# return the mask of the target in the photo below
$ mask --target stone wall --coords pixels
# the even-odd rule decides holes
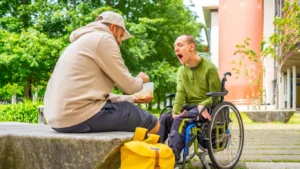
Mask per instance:
[[[72,134],[58,133],[53,130],[47,125],[43,125],[20,123],[0,123],[0,169],[15,169],[19,168],[26,169],[96,169],[104,168],[115,169],[119,168],[120,163],[119,150],[122,144],[132,138],[133,133],[129,132],[108,132],[100,133]]]
[[[10,147],[9,144],[11,142],[8,142],[9,137],[8,136],[2,137],[0,135],[0,169],[10,168],[12,167],[8,166],[9,149],[8,147]]]
[[[250,111],[242,111],[254,122],[261,122],[265,123],[272,122],[280,122],[287,123],[289,120],[293,115],[296,111],[294,110],[254,110]]]

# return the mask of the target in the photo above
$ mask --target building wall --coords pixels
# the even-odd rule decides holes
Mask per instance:
[[[264,80],[263,87],[265,91],[264,95],[264,99],[263,103],[272,104],[274,103],[274,95],[273,86],[272,82],[274,81],[274,77],[276,77],[276,72],[274,72],[275,68],[274,67],[274,59],[269,56],[264,59],[264,69],[265,67]],[[275,6],[274,1],[269,0],[265,0],[264,3],[264,23],[263,36],[264,36],[266,40],[274,33],[274,25],[273,25],[275,10]]]
[[[224,72],[231,71],[233,66],[231,63],[233,60],[237,60],[238,57],[233,55],[236,49],[235,45],[243,43],[245,38],[251,37],[250,46],[258,55],[260,51],[260,43],[262,39],[263,35],[263,0],[220,0],[219,3],[219,72],[221,77]],[[238,79],[234,79],[234,75],[227,80],[226,87],[229,93],[225,98],[237,104],[245,104],[247,95],[251,97],[251,92],[243,75],[240,75]],[[243,72],[243,68],[240,70]],[[256,68],[256,74],[258,73]]]
[[[300,86],[297,86],[296,89],[296,107],[299,108],[300,106]],[[297,83],[300,84],[300,79],[297,79]]]
[[[218,68],[219,66],[219,20],[218,11],[212,11],[211,14],[211,24],[210,39],[211,45],[210,43],[211,60]]]

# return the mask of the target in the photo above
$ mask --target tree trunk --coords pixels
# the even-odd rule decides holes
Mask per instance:
[[[76,8],[76,0],[73,0],[73,4],[75,10]]]
[[[21,15],[20,17],[22,21],[24,27],[27,28],[29,25],[30,16],[27,14],[26,15],[26,11],[25,14]],[[28,0],[22,0],[21,3],[23,5],[28,5],[28,3],[29,5]]]
[[[107,6],[111,6],[111,0],[106,0],[106,4]]]
[[[113,7],[119,9],[123,9],[127,10],[125,7],[125,0],[120,0],[118,4]]]
[[[152,102],[148,103],[148,110],[152,110],[152,103],[150,103]]]
[[[275,109],[279,109],[279,103],[280,105],[279,100],[279,86],[278,88],[280,81],[281,76],[280,78],[281,74],[280,71],[281,67],[279,62],[278,64],[277,75],[276,85],[276,89],[274,90],[276,90],[275,101]]]
[[[31,79],[27,79],[27,83],[25,87],[24,85],[24,98],[27,99],[31,99],[32,97],[32,95],[31,82],[32,84]]]

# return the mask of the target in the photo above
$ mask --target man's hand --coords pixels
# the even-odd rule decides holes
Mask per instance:
[[[147,97],[142,99],[138,98],[135,96],[134,97],[134,103],[150,103],[153,99],[153,97],[151,96],[147,96]]]
[[[211,117],[207,110],[208,109],[204,109],[201,115],[202,115],[202,117],[209,120],[210,122],[211,118]],[[204,106],[200,105],[198,105],[198,108],[199,114],[200,112]]]
[[[150,81],[149,77],[146,73],[142,72],[141,72],[136,76],[139,77],[143,80],[143,83],[149,82]]]
[[[184,110],[182,113],[178,114],[174,114],[172,115],[173,119],[174,119],[180,116],[185,114],[186,112],[187,114],[187,110]]]

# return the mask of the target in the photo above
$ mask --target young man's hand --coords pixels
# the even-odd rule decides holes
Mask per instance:
[[[189,111],[185,110],[181,113],[179,114],[174,114],[172,115],[173,119],[174,119],[182,115],[183,115]]]
[[[141,72],[136,76],[139,77],[143,80],[143,83],[149,82],[150,80],[149,76],[145,73],[143,72]]]
[[[209,120],[210,122],[211,118],[211,117],[207,110],[208,109],[204,109],[201,115],[202,115],[202,117]],[[200,105],[198,105],[198,108],[199,114],[200,112],[204,106]]]
[[[138,98],[135,96],[134,97],[134,103],[150,103],[153,99],[153,97],[151,96],[147,96],[147,97],[142,99]]]

